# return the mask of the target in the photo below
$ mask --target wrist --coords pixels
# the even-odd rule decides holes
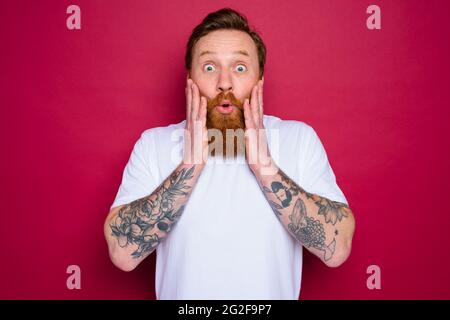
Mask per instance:
[[[261,164],[249,165],[251,170],[258,179],[262,181],[268,178],[270,178],[277,174],[279,169],[277,165],[275,164],[273,160],[272,160],[267,164]]]
[[[194,166],[196,171],[198,170],[202,171],[206,164],[204,162],[200,163],[193,163],[185,162],[184,160],[178,165],[178,169],[181,169],[186,168],[186,169],[190,168]]]

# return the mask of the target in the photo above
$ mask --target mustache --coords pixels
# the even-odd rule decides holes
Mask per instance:
[[[211,110],[212,109],[218,105],[221,105],[224,100],[228,100],[231,104],[237,107],[241,110],[243,111],[243,101],[240,101],[242,100],[236,98],[232,92],[228,92],[226,93],[222,92],[215,97],[216,98],[211,99],[207,99],[207,111]]]

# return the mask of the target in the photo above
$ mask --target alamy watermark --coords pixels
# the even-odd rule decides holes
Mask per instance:
[[[66,283],[66,285],[69,290],[77,289],[81,289],[81,270],[79,266],[77,265],[69,265],[66,270],[66,273],[71,275],[67,278]]]

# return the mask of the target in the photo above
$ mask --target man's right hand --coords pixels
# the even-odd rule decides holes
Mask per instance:
[[[208,135],[206,125],[207,103],[206,97],[200,95],[199,88],[191,79],[187,79],[187,84],[185,89],[186,93],[186,116],[187,114],[184,138],[184,143],[183,164],[196,164],[205,165],[208,155]]]

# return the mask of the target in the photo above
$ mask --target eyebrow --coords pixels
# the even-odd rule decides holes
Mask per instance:
[[[247,51],[245,50],[237,50],[239,51],[234,51],[233,54],[239,54],[244,55],[248,57],[249,57],[249,55]],[[199,57],[200,57],[206,54],[217,54],[217,52],[213,52],[213,51],[206,50],[201,53]]]

